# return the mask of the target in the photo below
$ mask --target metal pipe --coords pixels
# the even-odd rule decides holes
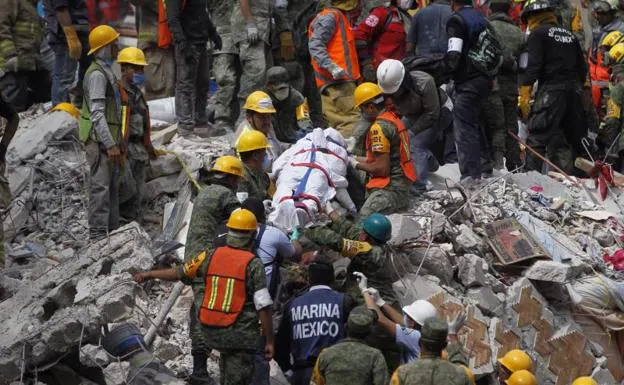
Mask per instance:
[[[185,285],[181,282],[177,282],[174,287],[167,300],[163,305],[160,310],[160,311],[147,332],[144,338],[146,345],[149,347],[156,335],[157,330],[158,326],[162,323],[168,314],[180,295]]]

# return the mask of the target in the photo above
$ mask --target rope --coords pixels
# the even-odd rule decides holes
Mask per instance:
[[[163,151],[164,153],[174,155],[174,156],[187,176],[188,178],[196,189],[198,191],[202,190],[201,189],[201,188],[195,177],[193,176],[192,171],[188,167],[186,163],[177,152],[171,150],[167,150],[159,149],[159,151]]]

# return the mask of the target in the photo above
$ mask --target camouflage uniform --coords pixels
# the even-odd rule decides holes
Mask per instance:
[[[609,88],[610,94],[607,104],[607,109],[605,119],[598,132],[598,136],[597,141],[600,147],[608,150],[616,139],[618,134],[622,134],[609,153],[607,160],[610,163],[614,163],[617,171],[622,171],[624,155],[624,129],[622,113],[622,109],[624,106],[624,84],[611,84]],[[618,65],[613,67],[612,74],[618,74],[624,72],[624,66]],[[602,157],[607,154],[601,154]]]
[[[176,74],[173,47],[163,48],[158,48],[158,1],[136,0],[131,1],[136,6],[138,21],[138,48],[142,49],[145,55],[146,60],[149,65],[145,67],[145,96],[147,100],[169,97],[174,96],[175,92],[175,84]]]
[[[252,170],[244,163],[244,176],[238,186],[238,192],[247,194],[247,198],[252,197],[262,200],[269,199],[269,196],[267,192],[271,182],[269,176],[264,172],[256,172]]]
[[[238,102],[236,96],[240,74],[240,64],[238,61],[238,48],[234,43],[231,24],[231,18],[234,7],[234,1],[228,0],[214,0],[212,3],[211,18],[222,41],[222,49],[218,51],[213,51],[213,71],[218,88],[215,94],[215,123],[219,128],[223,128],[233,132],[234,129],[234,123],[239,112]]]
[[[366,200],[360,210],[358,216],[362,220],[370,215],[374,213],[391,214],[407,209],[409,201],[409,194],[411,183],[405,176],[401,164],[400,151],[401,141],[396,127],[390,122],[383,120],[379,120],[368,130],[373,130],[378,125],[389,142],[390,146],[390,184],[383,188],[377,188],[368,190]]]
[[[263,264],[259,258],[253,258],[247,267],[246,278],[246,297],[242,311],[233,325],[223,328],[208,327],[200,324],[198,329],[202,336],[202,340],[212,347],[220,352],[220,372],[222,385],[238,385],[250,383],[254,370],[254,361],[257,342],[259,335],[259,320],[254,302],[255,293],[262,290],[266,290],[266,278]],[[211,249],[204,253],[200,253],[195,259],[180,267],[178,273],[183,283],[194,286],[194,290],[198,287],[194,300],[194,308],[199,309],[203,300],[205,289],[205,278],[210,259],[205,256],[210,255]],[[186,273],[190,264],[195,264],[202,261],[195,275],[190,275]],[[235,248],[241,248],[233,244],[228,236],[228,246]],[[196,312],[192,316],[197,322],[198,316]],[[201,284],[197,284],[198,280]]]
[[[298,115],[297,110],[304,107],[305,100],[302,94],[293,87],[293,83],[286,67],[277,66],[270,68],[267,72],[267,83],[264,91],[270,96],[277,113],[273,115],[273,128],[278,139],[282,142],[294,143],[304,134],[300,130],[300,126],[304,129],[312,129],[312,124],[308,118]],[[282,100],[277,97],[280,96]]]
[[[386,385],[388,381],[388,369],[383,356],[379,350],[367,345],[363,340],[352,338],[346,338],[336,344],[321,351],[316,362],[312,378],[316,385]],[[373,322],[373,315],[363,306],[358,306],[351,311],[347,323],[349,334],[356,333],[363,335],[370,333]]]
[[[568,0],[555,0],[554,2],[556,5],[555,12],[561,26],[562,26],[572,32],[576,37],[582,48],[585,48],[585,36],[580,9],[578,5],[574,5]],[[590,15],[590,20],[594,17]],[[588,13],[591,14],[591,9]]]
[[[508,136],[507,130],[517,134],[518,130],[518,122],[517,103],[518,95],[517,72],[517,61],[524,46],[525,36],[521,29],[515,25],[509,16],[503,13],[495,13],[489,17],[490,22],[500,39],[503,46],[504,54],[503,65],[497,79],[497,89],[493,90],[484,107],[484,113],[494,160],[494,167],[500,170],[503,166],[503,157],[507,158],[507,169],[512,170],[520,165],[520,156],[519,145],[515,140]]]

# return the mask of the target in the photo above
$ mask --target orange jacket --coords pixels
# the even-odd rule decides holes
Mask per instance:
[[[417,178],[416,171],[411,159],[410,148],[410,141],[409,134],[404,124],[394,112],[389,111],[385,111],[377,117],[377,120],[384,120],[393,124],[397,129],[400,140],[400,161],[403,172],[406,178],[412,182],[415,182]],[[372,177],[369,181],[366,186],[368,189],[383,188],[389,185],[391,180],[390,176],[384,177]],[[369,130],[366,140],[366,154],[367,160],[371,161],[374,159],[374,155],[371,149],[371,134]]]
[[[327,52],[331,61],[345,70],[346,76],[341,79],[333,79],[330,72],[320,67],[314,57],[312,57],[312,65],[314,69],[316,84],[319,89],[342,80],[353,81],[360,79],[360,72],[354,36],[352,29],[346,16],[343,12],[336,8],[329,7],[322,10],[316,17],[321,17],[331,13],[333,14],[336,25],[334,34],[327,45]],[[314,32],[313,27],[314,21],[308,26],[308,36],[312,37]]]
[[[604,57],[605,53],[600,49],[596,49],[594,55],[592,55],[591,49],[588,61],[592,90],[592,97],[594,105],[598,111],[601,107],[602,91],[608,88],[610,73],[610,68],[604,64]]]
[[[248,264],[255,256],[249,251],[232,248],[227,245],[216,249],[211,257],[205,279],[205,292],[199,312],[199,320],[203,325],[217,327],[228,327],[235,323],[243,308],[246,298],[246,273]]]

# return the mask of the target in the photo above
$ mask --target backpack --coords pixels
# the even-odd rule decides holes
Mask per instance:
[[[467,51],[467,56],[474,68],[488,77],[493,77],[498,74],[503,62],[503,49],[501,45],[497,34],[489,22],[487,22],[486,27],[481,31],[472,47]]]
[[[303,61],[311,61],[308,45],[308,27],[310,23],[325,6],[318,0],[313,1],[297,14],[293,22],[293,38],[295,47],[295,51],[297,59]]]
[[[402,62],[407,73],[415,70],[425,72],[433,77],[436,85],[437,86],[448,83],[451,77],[451,73],[449,72],[444,60],[446,54],[441,53],[437,54],[432,54],[425,56],[415,56],[404,58]]]

